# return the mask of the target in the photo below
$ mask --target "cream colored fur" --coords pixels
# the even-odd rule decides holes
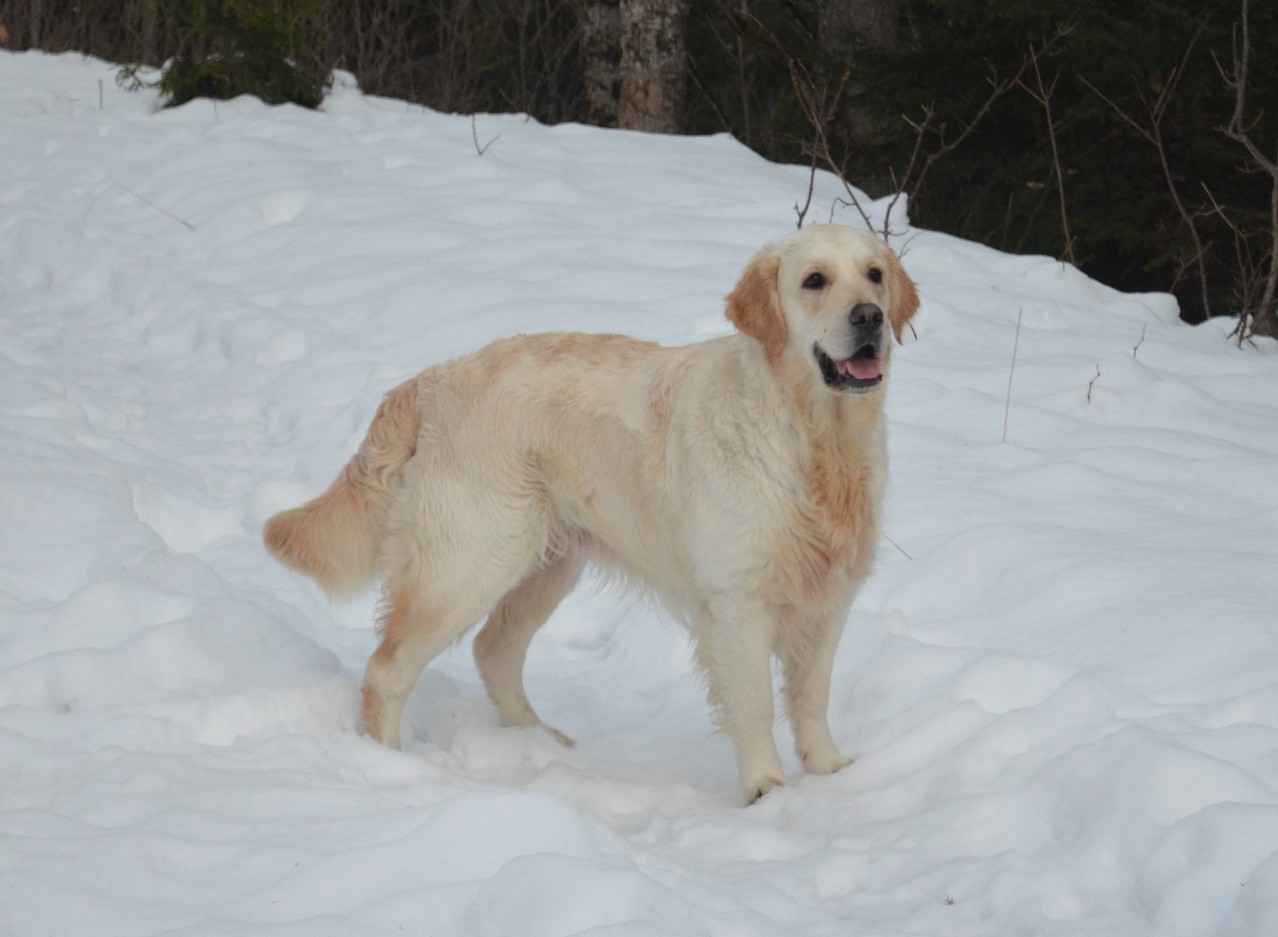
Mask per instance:
[[[832,740],[826,714],[834,653],[854,596],[871,568],[886,470],[882,386],[835,389],[823,377],[816,350],[834,360],[850,359],[864,339],[853,320],[878,306],[898,337],[919,304],[913,285],[890,250],[871,235],[832,225],[798,231],[754,257],[728,300],[727,313],[740,333],[690,346],[669,348],[618,336],[548,333],[501,340],[466,358],[429,369],[392,391],[374,419],[365,443],[330,489],[312,502],[270,519],[266,544],[281,561],[340,594],[380,575],[383,581],[382,642],[367,665],[364,692],[364,727],[385,745],[399,746],[402,706],[426,663],[487,615],[473,649],[493,705],[510,726],[543,726],[524,693],[522,671],[528,643],[592,560],[619,569],[651,589],[690,630],[722,729],[737,747],[742,795],[750,803],[784,781],[775,741],[770,655],[780,659],[798,752],[807,771],[829,774],[849,763]],[[877,347],[884,380],[892,342],[886,336]]]

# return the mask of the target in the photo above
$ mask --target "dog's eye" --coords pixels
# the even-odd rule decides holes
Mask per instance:
[[[879,284],[882,282],[883,276],[881,269],[876,268],[870,268],[867,274],[868,279],[875,284]]]
[[[819,272],[810,274],[803,282],[802,287],[809,290],[819,290],[824,288],[826,284],[826,277]]]

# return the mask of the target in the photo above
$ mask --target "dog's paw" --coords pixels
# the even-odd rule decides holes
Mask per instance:
[[[836,750],[832,749],[826,752],[801,754],[801,760],[806,770],[812,774],[826,775],[835,773],[853,763],[853,758],[843,756]]]
[[[746,780],[743,784],[743,796],[746,806],[753,805],[772,790],[785,784],[784,778],[769,774],[750,780]]]

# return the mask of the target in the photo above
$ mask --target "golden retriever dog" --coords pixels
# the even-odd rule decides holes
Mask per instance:
[[[402,707],[426,664],[486,616],[474,643],[474,657],[493,706],[510,726],[543,727],[565,745],[571,740],[543,724],[524,693],[523,670],[528,643],[592,561],[621,572],[653,593],[689,629],[721,729],[736,746],[743,799],[751,803],[785,781],[773,733],[772,654],[780,660],[798,753],[807,771],[825,775],[850,764],[833,742],[826,720],[833,659],[854,596],[873,564],[886,471],[884,394],[892,344],[919,306],[916,290],[894,254],[873,235],[837,225],[800,230],[755,255],[726,301],[736,334],[673,349],[616,335],[536,334],[500,340],[467,357],[430,368],[388,393],[359,450],[325,494],[268,520],[264,540],[277,559],[339,596],[382,578],[381,642],[367,665],[363,694],[364,729],[387,746],[399,747]]]

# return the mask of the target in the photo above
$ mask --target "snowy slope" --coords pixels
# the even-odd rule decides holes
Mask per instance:
[[[1047,258],[1016,257],[915,229],[896,242],[925,299],[915,337],[899,350],[889,402],[893,471],[879,568],[856,605],[837,663],[831,710],[835,737],[857,763],[832,778],[804,778],[788,754],[791,784],[748,810],[737,806],[733,752],[712,726],[684,636],[643,603],[600,587],[575,593],[533,643],[527,685],[542,714],[579,741],[567,751],[539,733],[499,727],[463,645],[429,668],[408,707],[405,752],[390,752],[355,734],[359,673],[374,644],[372,597],[339,608],[265,556],[257,532],[268,515],[320,491],[352,452],[383,392],[421,368],[515,331],[615,330],[675,344],[723,333],[722,297],[753,250],[792,229],[807,170],[768,164],[728,138],[680,139],[539,124],[514,116],[444,116],[340,86],[319,114],[243,100],[154,113],[154,96],[117,90],[111,66],[75,57],[0,55],[0,935],[715,935],[1273,937],[1278,920],[1278,342],[1236,349],[1219,323],[1187,328],[1166,295],[1122,296]],[[825,215],[840,189],[822,178],[815,199]]]

